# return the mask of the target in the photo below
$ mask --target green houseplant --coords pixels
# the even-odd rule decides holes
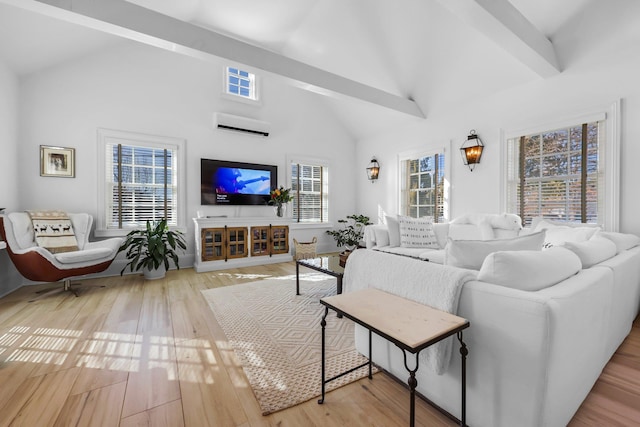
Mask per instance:
[[[326,233],[332,236],[336,241],[338,247],[344,247],[346,251],[351,251],[356,247],[363,237],[364,233],[364,227],[371,224],[369,216],[352,214],[345,217],[347,219],[341,219],[337,222],[341,224],[341,228],[334,230],[327,230]]]
[[[124,241],[120,247],[119,252],[126,251],[125,256],[129,261],[121,271],[121,276],[129,266],[131,272],[143,269],[146,278],[151,279],[164,277],[164,273],[169,269],[170,259],[179,270],[179,258],[176,252],[178,248],[184,251],[186,247],[184,236],[180,231],[171,231],[167,225],[167,221],[164,219],[153,223],[148,220],[145,228],[131,231],[127,235]]]

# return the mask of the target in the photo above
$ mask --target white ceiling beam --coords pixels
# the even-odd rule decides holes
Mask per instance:
[[[555,50],[550,40],[546,37],[507,0],[440,0],[441,4],[467,23],[474,27],[533,71],[544,78],[550,77],[559,74],[561,70],[558,64]]]
[[[424,114],[413,100],[402,97],[323,70],[264,49],[136,5],[123,0],[0,0],[0,3],[5,3],[32,10],[82,25],[189,56],[205,59],[213,57],[223,58],[284,77],[300,88],[331,97],[351,97],[413,116],[424,118]]]

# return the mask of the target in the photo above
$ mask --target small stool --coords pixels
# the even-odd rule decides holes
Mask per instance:
[[[297,260],[303,259],[316,258],[316,248],[317,238],[314,236],[311,242],[299,242],[294,238],[293,240],[295,248],[295,254],[294,259]]]

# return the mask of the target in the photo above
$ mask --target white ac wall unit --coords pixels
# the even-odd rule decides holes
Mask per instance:
[[[265,137],[269,136],[270,128],[270,124],[267,122],[229,114],[216,112],[214,115],[214,128],[219,129],[256,135]]]

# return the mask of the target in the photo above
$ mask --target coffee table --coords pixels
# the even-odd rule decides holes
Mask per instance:
[[[372,350],[371,337],[373,332],[393,343],[403,351],[405,367],[409,374],[408,384],[410,392],[410,427],[415,426],[415,398],[417,382],[415,375],[419,367],[419,353],[424,349],[452,335],[456,335],[460,344],[461,366],[461,417],[458,421],[460,426],[466,426],[466,360],[468,350],[463,340],[463,330],[470,326],[469,321],[458,316],[376,289],[368,288],[349,293],[321,298],[320,303],[326,307],[321,321],[322,333],[321,349],[322,355],[321,371],[322,379],[321,397],[317,402],[323,405],[325,398],[325,388],[326,384],[367,365],[369,369],[368,379],[372,379]],[[325,334],[326,318],[330,309],[367,329],[369,333],[369,361],[326,380],[325,351]],[[407,352],[415,355],[414,369],[410,368],[407,362]]]
[[[299,288],[299,269],[300,265],[323,273],[337,278],[337,294],[342,294],[342,284],[344,272],[344,267],[340,266],[340,259],[338,255],[329,255],[310,259],[301,259],[296,261],[296,295],[300,295]]]

